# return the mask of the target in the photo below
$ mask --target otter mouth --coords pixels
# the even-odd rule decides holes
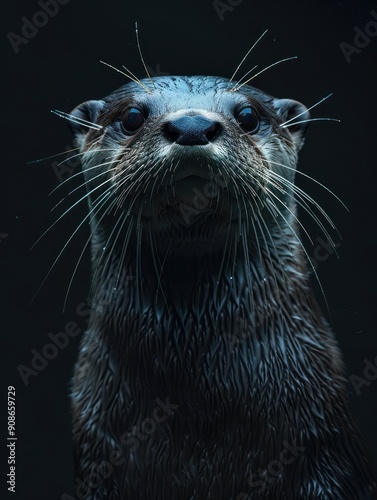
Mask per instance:
[[[159,192],[149,202],[145,203],[142,211],[142,215],[145,220],[153,221],[155,223],[179,225],[189,228],[198,222],[218,225],[234,223],[238,221],[238,212],[234,197],[229,191],[226,185],[220,185],[216,182],[212,180],[210,176],[203,173],[185,175],[181,173],[173,178],[173,182],[165,192]]]

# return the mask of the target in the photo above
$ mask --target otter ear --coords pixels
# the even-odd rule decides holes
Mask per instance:
[[[291,135],[297,151],[300,150],[304,142],[304,134],[309,124],[305,121],[311,118],[308,110],[304,105],[297,101],[289,99],[275,99],[274,104],[275,107],[282,120],[282,124],[280,126],[288,129]]]
[[[89,131],[94,128],[97,128],[96,123],[97,118],[104,105],[104,101],[98,100],[91,100],[83,103],[78,106],[71,111],[70,115],[73,119],[68,122],[75,139],[76,144],[81,148]]]

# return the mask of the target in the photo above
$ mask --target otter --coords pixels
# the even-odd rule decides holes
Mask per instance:
[[[122,500],[377,499],[376,481],[362,441],[350,415],[343,363],[333,334],[316,301],[310,284],[311,272],[299,235],[298,204],[309,206],[309,198],[294,185],[298,154],[310,116],[308,109],[296,100],[275,98],[251,86],[220,77],[192,76],[163,76],[128,83],[106,97],[81,104],[70,113],[71,126],[80,154],[90,212],[92,271],[92,308],[89,326],[82,340],[72,386],[73,436],[76,466],[76,498]]]

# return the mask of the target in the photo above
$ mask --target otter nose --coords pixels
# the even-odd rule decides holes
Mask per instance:
[[[166,137],[171,141],[181,145],[205,145],[214,140],[220,131],[221,127],[219,123],[200,115],[191,116],[187,115],[188,116],[182,116],[166,123],[164,132]]]

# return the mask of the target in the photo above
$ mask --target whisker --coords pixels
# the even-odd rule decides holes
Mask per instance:
[[[64,245],[62,249],[59,253],[39,287],[33,297],[31,301],[32,302],[34,301],[40,290],[50,275],[56,264],[67,247],[70,242],[88,218],[90,218],[94,209],[97,207],[93,205],[92,210],[87,214],[72,234]],[[98,199],[97,205],[103,205],[107,200],[108,196],[110,196],[110,192],[105,192],[103,196]]]
[[[284,127],[286,124],[291,122],[295,120],[299,117],[311,110],[313,109],[329,98],[334,94],[332,93],[331,93],[326,96],[320,99],[320,100],[310,107],[306,109],[300,113],[281,124],[280,123],[280,127]]]
[[[113,253],[116,243],[117,239],[128,217],[118,218],[103,248],[103,253],[101,254],[99,262],[92,276],[91,286],[90,289],[90,293],[93,293],[93,288],[99,274],[101,271],[101,278],[105,275],[108,264],[111,258],[115,254]],[[110,214],[112,210],[116,203],[116,198],[114,198],[107,209],[104,212],[98,221],[97,220],[96,229],[101,222],[102,222],[103,218]],[[113,235],[119,223],[122,223],[117,235],[112,245],[111,251],[106,255],[105,251],[110,243]],[[106,261],[102,268],[102,262],[106,256]],[[119,276],[118,279],[119,282]]]
[[[297,56],[292,56],[294,57],[285,58],[275,62],[272,64],[266,67],[239,85],[236,85],[231,91],[235,92],[240,90],[243,86],[247,84],[252,80],[266,71],[271,68],[275,66],[284,62],[292,60],[297,59]]]
[[[83,170],[81,170],[75,174],[71,174],[67,179],[65,179],[58,184],[49,194],[50,197],[55,191],[56,191],[63,186],[68,182],[74,179],[74,178],[83,174]],[[78,156],[87,154],[89,152],[84,152],[86,153],[81,153],[70,157],[58,164],[58,166],[62,165],[65,161],[68,161]],[[90,167],[85,167],[85,172],[95,169],[103,165],[101,164]],[[102,150],[93,151],[93,153],[102,151],[106,151],[106,149]],[[107,151],[112,151],[116,152],[118,150],[114,150],[110,149]],[[118,162],[122,160],[120,160],[113,160]],[[107,157],[106,160],[110,157]]]
[[[280,253],[276,247],[274,239],[268,226],[263,216],[258,218],[258,224],[262,223],[271,243],[273,250],[273,255],[277,257],[278,263],[279,276],[277,276],[276,269],[276,264],[273,263],[269,246],[267,244],[267,251],[270,256],[270,263],[274,282],[278,295],[274,298],[280,303],[281,294],[289,293],[290,278],[287,273],[283,264]],[[283,239],[284,237],[290,251],[290,255],[292,259],[295,259],[296,252],[290,239],[285,237],[285,230],[284,232],[278,218],[279,212],[273,200],[269,200],[268,193],[266,193],[268,204],[264,204],[264,206],[271,215]],[[276,310],[281,317],[284,314],[282,308],[277,308]],[[267,315],[267,323],[269,320],[271,315]],[[281,285],[278,284],[278,277],[280,280]],[[262,227],[260,232],[264,234]]]
[[[50,225],[31,247],[30,250],[32,250],[38,243],[55,225],[68,213],[76,206],[81,202],[86,199],[94,192],[102,186],[112,180],[112,178],[110,178],[105,181],[97,186],[92,190],[88,192],[82,197],[67,209],[54,223]]]
[[[96,130],[100,130],[103,129],[103,126],[97,124],[78,117],[62,111],[58,110],[51,110],[51,112],[59,117],[88,128]]]
[[[258,43],[264,36],[268,31],[268,29],[266,29],[259,37],[249,50],[248,50],[246,54],[238,65],[236,69],[231,77],[229,81],[229,85],[232,82],[236,75],[238,71],[250,53],[255,47]],[[255,68],[256,67],[252,68],[255,69]]]
[[[275,172],[269,170],[269,175],[271,175],[275,178],[277,182],[280,182],[286,185],[288,189],[293,191],[292,195],[289,191],[287,194],[297,201],[302,208],[307,211],[307,212],[319,226],[320,228],[331,243],[335,251],[335,245],[332,239],[327,231],[319,219],[307,204],[306,201],[307,201],[315,206],[325,218],[328,223],[330,224],[331,228],[335,230],[339,236],[341,239],[341,237],[335,225],[331,219],[319,204],[303,191],[290,181],[289,181]],[[297,200],[294,195],[295,195],[300,199]]]
[[[125,268],[124,263],[125,265],[126,256],[129,242],[132,232],[134,228],[134,217],[125,216],[124,218],[124,222],[122,225],[118,234],[119,234],[121,230],[123,230],[124,225],[128,220],[129,222],[127,229],[127,230],[123,244],[121,253],[120,258],[120,267],[119,273],[120,275],[121,270]],[[134,279],[137,279],[136,275]]]
[[[51,159],[67,154],[71,152],[76,151],[80,148],[76,147],[69,150],[64,151],[60,153],[55,154],[47,157],[35,160],[28,161],[27,164],[32,164],[37,163]],[[79,155],[81,154],[85,154],[83,153],[79,153]],[[60,166],[60,163],[59,164]]]
[[[150,90],[146,85],[133,75],[133,73],[124,66],[123,66],[130,74],[125,73],[117,68],[101,60],[100,63],[101,63],[109,67],[115,71],[121,74],[141,86],[147,93],[152,94]]]
[[[138,24],[139,23],[135,22],[135,30],[137,42],[138,49],[141,60],[147,75],[154,88],[155,86],[154,82],[145,63],[144,60],[141,49],[140,41],[139,40],[139,35]]]
[[[63,202],[70,196],[75,192],[88,184],[88,180],[83,180],[85,181],[78,186],[77,186],[73,189],[54,206],[52,207],[51,212],[53,211]],[[107,170],[91,178],[90,181],[92,181],[102,176],[107,175],[111,172],[116,170],[116,165],[115,167],[107,169]],[[109,162],[99,165],[98,167],[100,166],[109,165],[113,164],[113,160]],[[118,174],[121,174],[119,173],[115,175],[114,174],[113,179],[115,179]]]
[[[237,85],[241,83],[243,79],[247,77],[251,72],[257,68],[258,68],[259,65],[255,65],[255,66],[246,72],[238,81]]]
[[[321,117],[317,118],[314,118],[291,123],[288,125],[283,125],[285,126],[280,125],[281,128],[288,128],[292,126],[304,123],[312,122],[317,121],[326,121],[341,122],[341,120],[340,119]]]
[[[249,206],[252,212],[252,216],[251,221],[255,237],[255,242],[256,240],[258,252],[261,265],[263,265],[263,261],[261,248],[258,233],[256,229],[255,222],[253,222],[257,220],[257,218],[256,214],[253,203],[249,203]],[[244,204],[245,212],[247,214],[245,197],[242,197],[243,204]],[[248,218],[247,220],[247,227],[248,225]]]
[[[91,241],[92,237],[91,233],[86,241],[82,250],[80,254],[77,262],[75,266],[67,288],[63,307],[63,311],[64,313],[65,309],[72,284],[78,268],[86,249]],[[96,229],[102,221],[103,219],[108,213],[112,205],[113,204],[111,204],[108,210],[105,211],[97,222],[95,226]],[[94,209],[91,210],[91,215],[96,215],[99,211],[103,205],[100,205],[96,211],[94,213]],[[98,266],[95,272],[96,275],[99,266]],[[119,219],[117,223],[118,223],[120,219]]]
[[[303,172],[297,169],[281,163],[271,160],[269,160],[270,162],[282,167],[286,168],[299,174],[307,178],[327,191],[348,211],[350,210],[347,207],[339,197],[323,184],[314,178]]]
[[[308,238],[312,245],[313,244],[314,246],[314,243],[312,239],[307,231],[303,225],[297,217],[293,212],[294,211],[290,210],[286,203],[283,201],[274,193],[269,189],[266,186],[265,188],[266,192],[267,192],[271,195],[283,205],[291,214],[295,219],[302,229]]]
[[[225,257],[228,253],[228,261],[226,262],[229,262],[230,256],[230,252],[227,252],[228,247],[229,243],[229,239],[231,228],[231,223],[229,222],[227,230],[223,253],[221,261],[218,275],[217,280],[217,284],[219,284],[221,276],[223,272],[225,260]],[[231,204],[230,209],[230,213],[229,220],[231,221],[232,220],[233,212],[233,208]]]
[[[158,253],[156,250],[157,259],[153,250],[152,253],[152,258],[153,264],[155,268],[157,277],[157,286],[155,296],[155,302],[157,305],[159,291],[160,289],[168,311],[169,307],[168,302],[165,293],[161,284],[165,263],[169,253],[173,240],[170,240],[169,244],[162,262],[159,257]],[[154,249],[153,245],[156,241],[155,239],[155,235],[149,231],[149,235],[151,236],[151,248]],[[159,270],[157,264],[158,264],[160,269]]]
[[[308,253],[296,232],[288,221],[281,212],[273,201],[267,196],[267,202],[274,205],[274,207],[285,222],[287,226],[294,236],[297,242],[302,249],[313,272],[320,289],[322,295],[324,299],[327,310],[330,317],[331,315],[326,297],[324,291],[323,287],[315,268],[312,262]]]

